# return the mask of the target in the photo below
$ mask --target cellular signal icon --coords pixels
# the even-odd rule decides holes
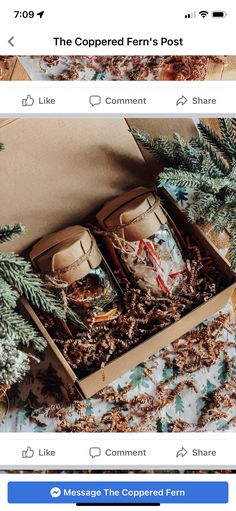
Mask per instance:
[[[189,13],[185,15],[185,18],[196,18],[196,11]]]
[[[210,13],[208,11],[204,10],[203,10],[199,12],[199,15],[203,18],[204,18]]]

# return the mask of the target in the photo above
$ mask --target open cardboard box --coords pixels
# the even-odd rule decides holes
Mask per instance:
[[[1,154],[1,186],[0,191],[1,223],[23,222],[27,227],[27,234],[19,239],[4,245],[4,250],[12,250],[24,253],[43,235],[69,225],[82,223],[85,218],[93,214],[108,200],[130,188],[140,185],[151,186],[152,178],[143,155],[129,132],[125,119],[25,119],[12,122],[3,121],[0,125],[0,141],[5,144],[5,149]],[[168,193],[163,192],[165,207],[179,227],[193,234],[198,241],[211,253],[217,266],[227,282],[226,288],[208,301],[187,314],[177,322],[151,337],[109,363],[103,368],[81,379],[80,380],[68,364],[32,308],[26,300],[22,300],[23,305],[61,363],[69,377],[83,397],[90,397],[125,372],[182,335],[213,314],[225,305],[236,287],[236,278],[227,261],[222,257],[197,226],[189,224],[185,215]],[[162,134],[170,135],[175,131],[190,137],[195,133],[195,127],[190,119],[138,119],[130,122],[157,136]]]

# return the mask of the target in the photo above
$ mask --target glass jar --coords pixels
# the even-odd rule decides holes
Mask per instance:
[[[65,282],[64,291],[68,305],[72,313],[71,318],[75,314],[81,319],[81,323],[90,324],[110,321],[116,318],[120,312],[120,306],[118,294],[115,282],[103,257],[98,247],[95,239],[87,228],[78,225],[70,227],[58,232],[47,235],[35,245],[30,255],[33,263],[39,271],[47,276],[59,288],[61,283]]]
[[[122,267],[126,272],[133,283],[143,289],[148,289],[154,294],[159,296],[170,295],[179,287],[186,273],[186,268],[181,249],[171,226],[157,196],[153,191],[143,187],[138,187],[111,201],[103,207],[97,216],[98,222],[111,241],[114,249],[118,255]]]

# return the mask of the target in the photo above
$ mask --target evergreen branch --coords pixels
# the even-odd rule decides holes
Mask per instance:
[[[174,134],[174,141],[162,137],[152,142],[152,150],[156,158],[163,162],[165,166],[164,170],[158,175],[158,185],[173,185],[181,189],[189,188],[198,191],[194,204],[187,205],[187,213],[190,221],[195,222],[200,219],[214,224],[216,233],[222,232],[225,228],[229,228],[231,233],[231,248],[230,252],[232,265],[236,270],[236,152],[236,119],[219,119],[219,135],[209,125],[201,121],[198,126],[199,130],[199,136],[189,141],[184,139],[179,134]],[[140,142],[146,141],[146,148],[150,148],[150,140],[148,135],[141,133]]]
[[[210,158],[211,157],[212,161],[223,175],[227,175],[229,171],[229,167],[227,163],[223,160],[220,153],[204,139],[203,138],[199,138],[194,144],[196,144],[205,154],[209,154]]]
[[[11,253],[0,252],[0,257],[0,384],[9,385],[21,380],[30,369],[29,362],[29,356],[19,349],[19,345],[29,347],[39,351],[44,350],[46,345],[46,341],[38,333],[23,317],[17,310],[17,302],[20,295],[26,296],[28,300],[39,308],[58,317],[63,317],[64,311],[63,307],[53,294],[44,289],[43,282],[32,272],[31,265],[21,257]],[[10,241],[24,232],[24,227],[20,224],[13,225],[0,225],[0,244]],[[0,145],[0,150],[4,147]]]
[[[169,164],[173,163],[176,159],[175,148],[175,144],[165,137],[162,137],[156,140],[149,135],[143,132],[137,128],[134,127],[130,129],[131,133],[137,142],[138,142],[146,149],[157,158],[164,164]]]
[[[202,188],[202,186],[207,187],[206,181],[202,175],[196,174],[189,172],[171,168],[168,168],[159,174],[160,185],[171,184],[182,187],[187,187],[198,190]]]
[[[0,307],[7,306],[12,309],[16,308],[19,295],[16,291],[12,289],[10,285],[0,276]]]
[[[228,188],[229,186],[234,187],[234,184],[231,184],[230,180],[226,178],[216,178],[218,177],[212,178],[206,175],[202,177],[201,182],[201,186],[204,187],[213,193],[216,194],[220,193],[223,190]]]
[[[176,149],[175,142],[171,141],[166,137],[162,137],[156,140],[155,139],[156,149],[156,156],[160,161],[163,165],[173,165],[178,161],[178,155]]]
[[[235,272],[236,270],[236,223],[230,225],[230,245],[229,254],[232,267],[234,270]]]
[[[230,207],[229,210],[229,224],[231,224],[233,228],[234,227],[236,226],[236,208],[234,208]]]
[[[137,128],[133,127],[129,130],[133,136],[137,142],[138,142],[146,149],[155,155],[157,155],[156,149],[156,145],[155,141],[150,135],[143,132]]]
[[[220,233],[224,231],[228,226],[229,222],[229,218],[230,210],[231,206],[227,206],[223,204],[221,208],[218,209],[218,211],[216,211],[213,219],[214,221],[214,229],[216,233]]]
[[[17,382],[22,380],[26,374],[30,369],[29,359],[28,355],[17,348],[14,339],[10,337],[5,338],[0,338],[0,385],[12,385]]]
[[[236,118],[233,118],[231,119],[232,123],[232,127],[234,135],[234,140],[236,140]]]
[[[174,133],[174,138],[176,145],[177,161],[181,162],[182,166],[187,169],[190,173],[195,171],[197,166],[199,166],[199,160],[200,154],[198,155],[192,148],[189,142],[190,141],[185,141],[178,133]]]
[[[198,172],[200,172],[203,174],[207,175],[211,178],[224,178],[225,176],[218,167],[212,159],[211,155],[210,154],[202,155],[202,163],[200,167],[198,168]]]
[[[228,174],[231,180],[236,181],[236,159],[234,158],[232,158],[232,160],[231,164],[229,168],[229,172]]]
[[[15,238],[21,235],[25,231],[25,227],[21,224],[16,224],[14,225],[0,225],[0,244],[10,241]]]
[[[94,308],[99,309],[103,309],[107,306],[112,303],[117,296],[116,290],[110,286],[107,286],[104,291],[104,292],[103,296],[99,298],[95,298],[95,299],[91,301],[91,307]]]
[[[219,201],[217,201],[215,197],[210,194],[205,193],[201,192],[198,196],[196,201],[193,203],[188,205],[186,210],[189,220],[194,223],[201,219],[206,221],[206,217],[208,222],[212,222],[216,211],[219,206]]]
[[[202,137],[213,147],[219,151],[223,156],[227,158],[227,159],[231,157],[231,154],[228,154],[227,149],[227,148],[223,139],[214,131],[212,129],[209,125],[201,121],[200,121],[198,125],[198,128],[200,132]]]
[[[78,326],[83,330],[88,330],[88,328],[77,313],[77,312],[74,311],[72,307],[67,307],[66,316],[67,314],[67,319],[71,321],[73,323]]]
[[[24,319],[17,311],[12,310],[5,306],[0,308],[0,337],[10,337],[15,339],[16,345],[20,343],[28,347],[31,346],[36,350],[41,351],[45,348],[46,344],[46,340],[38,336],[38,332],[27,322]]]
[[[219,118],[219,123],[222,135],[225,143],[225,147],[227,148],[227,152],[229,156],[231,158],[236,156],[236,152],[235,137],[234,131],[232,123],[232,120],[228,118],[221,118],[220,120]]]
[[[24,295],[28,300],[31,303],[41,310],[45,312],[61,319],[65,319],[65,312],[63,306],[52,292],[46,289],[43,282],[37,275],[32,273],[31,265],[21,257],[16,255],[13,253],[0,253],[0,274],[13,288],[17,290],[20,295]]]
[[[232,205],[234,205],[235,201],[235,193],[230,190],[227,190],[225,193],[224,198],[224,202],[226,205],[227,207],[228,203],[232,208]]]

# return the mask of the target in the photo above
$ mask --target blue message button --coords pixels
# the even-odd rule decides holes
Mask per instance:
[[[56,481],[48,482],[8,482],[8,504],[63,504],[74,503],[90,505],[101,504],[152,504],[154,505],[158,503],[162,504],[219,504],[228,503],[228,482],[188,482],[132,481],[126,482],[121,481],[117,482],[113,481],[96,481],[60,482]]]

